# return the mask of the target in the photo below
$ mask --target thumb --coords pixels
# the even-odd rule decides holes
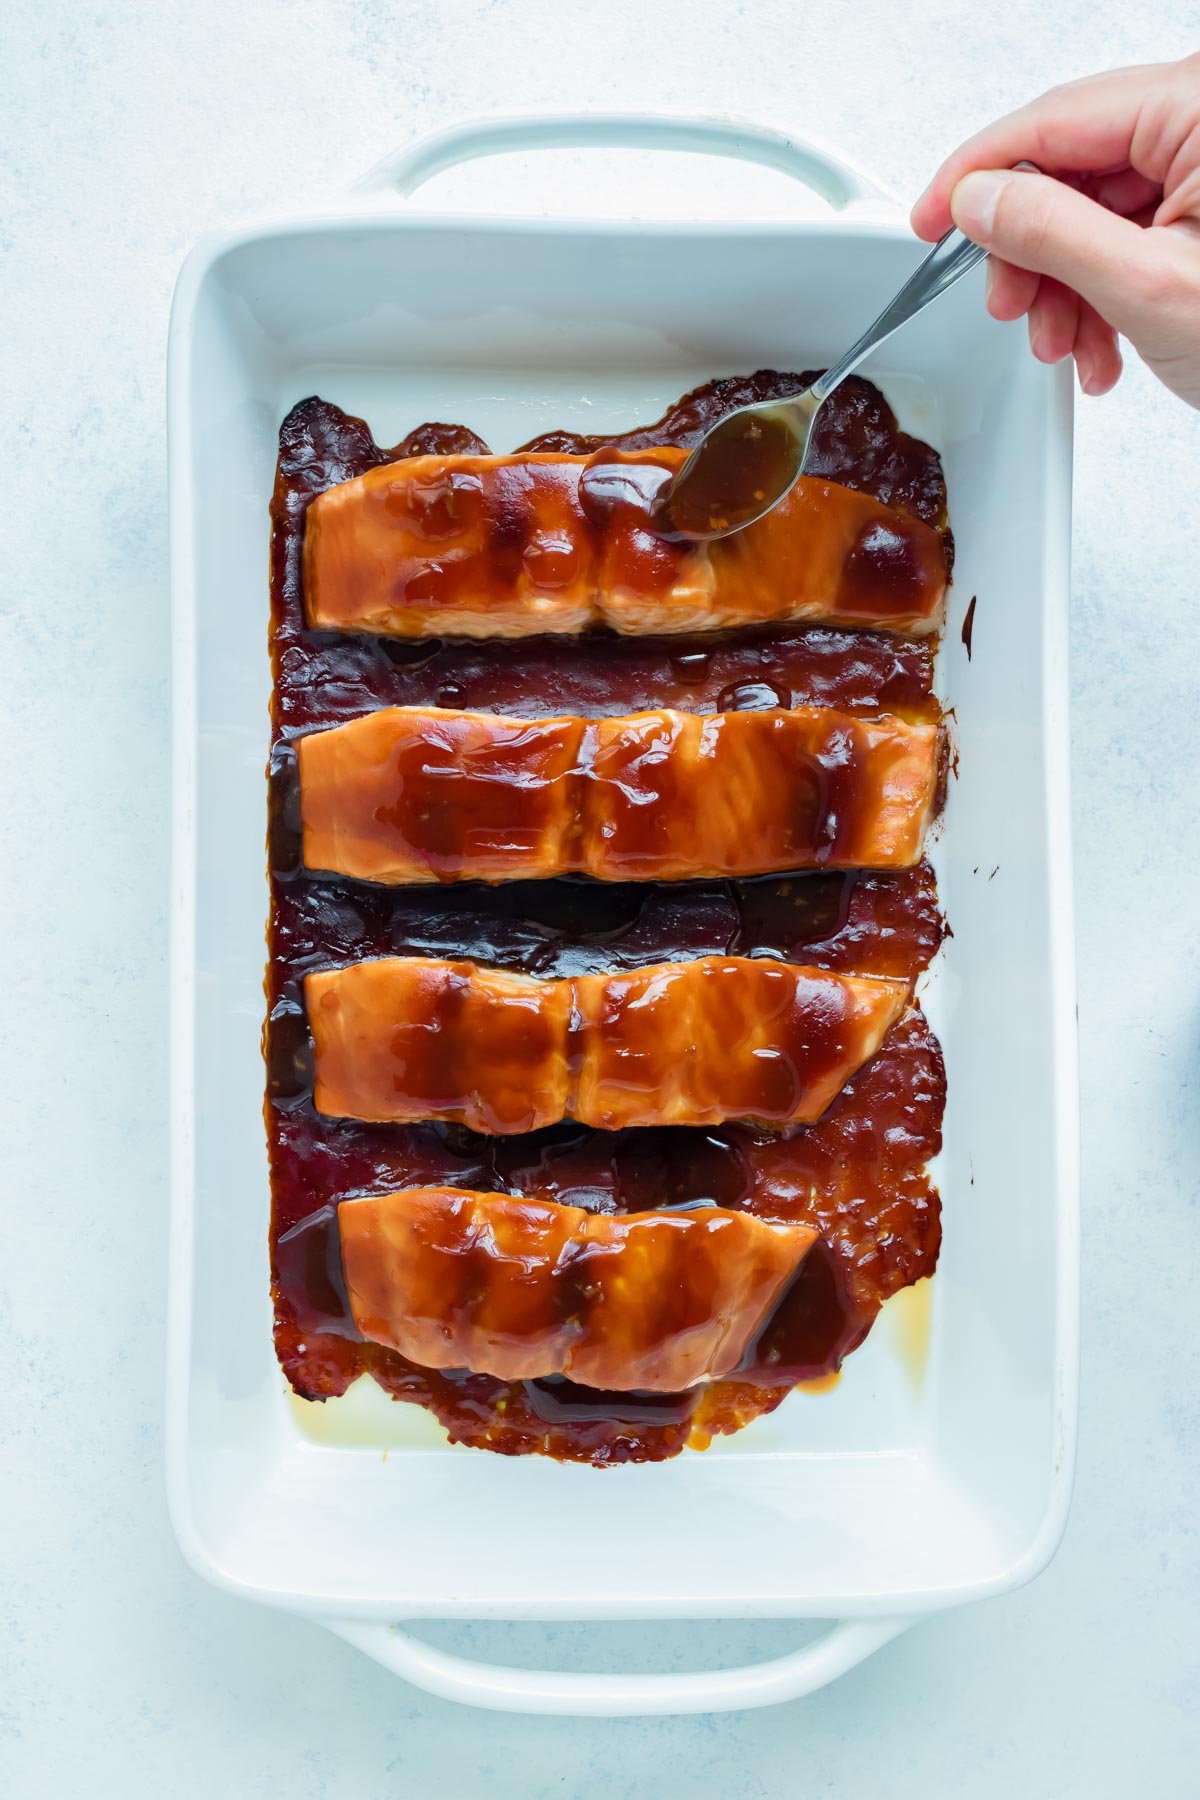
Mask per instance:
[[[955,222],[965,235],[1011,264],[1055,278],[1085,298],[1111,325],[1128,336],[1137,338],[1143,309],[1138,274],[1148,254],[1143,230],[1060,182],[1035,172],[982,170],[966,174],[953,190],[949,205]]]

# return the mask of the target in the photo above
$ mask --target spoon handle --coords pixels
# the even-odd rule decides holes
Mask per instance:
[[[900,290],[863,334],[845,354],[812,384],[810,392],[818,402],[823,401],[866,356],[981,261],[988,252],[953,227],[933,248]]]

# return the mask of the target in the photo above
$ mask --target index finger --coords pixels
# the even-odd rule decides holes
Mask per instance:
[[[1102,173],[1131,165],[1136,128],[1151,79],[1161,65],[1143,65],[1110,71],[1053,89],[972,136],[943,163],[912,210],[911,221],[917,235],[930,241],[941,237],[953,225],[948,200],[962,176],[976,169],[1005,169],[1025,159],[1048,171],[1066,170]]]

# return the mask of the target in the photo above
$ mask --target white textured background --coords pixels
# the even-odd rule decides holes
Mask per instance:
[[[725,110],[826,135],[914,194],[942,151],[978,122],[1052,83],[1108,64],[1179,55],[1200,41],[1195,7],[1038,0],[860,0],[853,6],[719,0],[193,0],[0,0],[0,830],[3,1235],[0,1239],[0,1566],[3,1576],[0,1784],[15,1797],[75,1795],[445,1797],[923,1795],[1063,1797],[1193,1793],[1198,1749],[1196,1248],[1200,703],[1200,424],[1133,368],[1115,398],[1080,404],[1078,423],[1073,724],[1084,1136],[1084,1355],[1079,1477],[1066,1543],[1048,1573],[1021,1594],[920,1626],[823,1694],[777,1710],[705,1719],[582,1724],[469,1713],[413,1692],[320,1630],[207,1590],[180,1562],[164,1512],[161,1447],[167,1148],[164,1124],[168,647],[162,369],[169,296],[181,256],[201,229],[336,189],[399,141],[468,113],[552,106]],[[682,1667],[784,1650],[787,1626],[438,1632],[439,1641],[535,1660]]]

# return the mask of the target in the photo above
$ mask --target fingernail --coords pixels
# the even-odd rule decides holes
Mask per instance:
[[[976,242],[989,243],[993,232],[996,210],[1000,196],[1012,176],[1007,172],[991,171],[975,171],[962,178],[951,194],[950,209],[955,222],[962,231]]]

